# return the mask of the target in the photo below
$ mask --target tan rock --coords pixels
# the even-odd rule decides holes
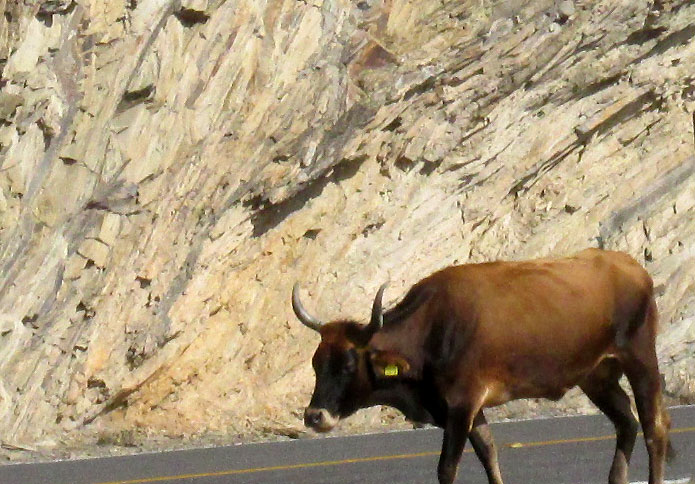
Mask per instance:
[[[86,2],[37,16],[30,5],[14,2],[0,24],[0,150],[0,328],[0,430],[9,442],[82,446],[98,440],[154,446],[166,439],[258,440],[301,432],[301,413],[314,383],[309,361],[317,338],[296,322],[288,301],[293,282],[300,281],[312,309],[324,319],[347,317],[366,320],[375,288],[388,279],[387,304],[396,303],[412,283],[447,264],[558,255],[597,245],[628,252],[645,264],[656,282],[662,329],[658,348],[669,399],[695,402],[695,298],[695,196],[691,190],[695,169],[692,119],[695,43],[691,42],[695,5],[676,0],[656,15],[647,0],[626,3],[618,10],[609,1],[439,2],[297,2],[293,0],[210,2],[206,0]],[[560,403],[517,402],[489,412],[491,418],[593,411],[588,401],[576,390]],[[371,409],[344,422],[345,433],[406,425],[394,412]],[[648,16],[654,31],[642,30]]]
[[[78,250],[78,254],[88,260],[93,262],[96,266],[102,268],[107,265],[109,254],[109,247],[102,241],[95,239],[85,239]]]

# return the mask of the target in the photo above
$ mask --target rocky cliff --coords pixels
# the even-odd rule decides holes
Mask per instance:
[[[198,439],[223,442],[302,435],[300,416],[314,382],[309,360],[318,338],[294,319],[288,301],[293,282],[303,283],[306,305],[326,319],[339,316],[366,319],[375,289],[388,278],[387,303],[394,303],[413,282],[439,268],[457,262],[563,255],[591,245],[627,251],[645,264],[656,281],[662,329],[658,348],[670,403],[695,401],[695,162],[691,114],[695,108],[695,6],[691,1],[403,0],[0,0],[0,292],[0,439],[9,458],[33,458],[101,444],[172,446]],[[553,412],[591,411],[590,404],[575,392],[559,404],[515,403],[491,412],[497,418]],[[394,413],[373,408],[345,422],[346,432],[403,425]]]

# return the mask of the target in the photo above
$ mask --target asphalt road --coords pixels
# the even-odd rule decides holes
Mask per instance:
[[[436,483],[436,465],[442,433],[434,428],[351,437],[310,439],[279,443],[255,444],[110,458],[55,462],[43,464],[20,464],[0,466],[0,484],[137,484],[154,483],[177,484],[268,484],[272,483],[303,484],[369,484],[411,484]],[[493,424],[493,431],[500,450],[501,469],[506,484],[606,484],[614,447],[613,427],[605,417],[597,416],[556,418]],[[695,484],[695,406],[671,408],[673,423],[671,438],[678,454],[667,470],[667,480],[673,484]],[[457,483],[486,484],[482,467],[468,446],[461,463]],[[647,460],[643,442],[640,437],[632,460],[630,477],[632,482],[644,482],[647,478]]]

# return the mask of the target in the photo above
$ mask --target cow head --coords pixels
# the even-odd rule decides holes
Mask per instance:
[[[380,329],[383,323],[382,299],[386,284],[382,285],[376,295],[372,309],[371,319],[368,325],[361,325],[353,321],[341,321],[324,323],[308,313],[300,301],[298,284],[294,284],[292,295],[292,305],[297,318],[306,326],[320,333],[321,341],[311,361],[316,375],[316,383],[310,403],[304,414],[305,425],[319,432],[326,432],[332,429],[340,419],[348,416],[364,406],[372,390],[372,381],[370,356],[367,346],[374,333]]]

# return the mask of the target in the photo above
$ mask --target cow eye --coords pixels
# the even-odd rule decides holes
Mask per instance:
[[[351,374],[355,372],[357,367],[357,357],[352,350],[347,354],[347,358],[342,368],[342,372],[345,374]]]

